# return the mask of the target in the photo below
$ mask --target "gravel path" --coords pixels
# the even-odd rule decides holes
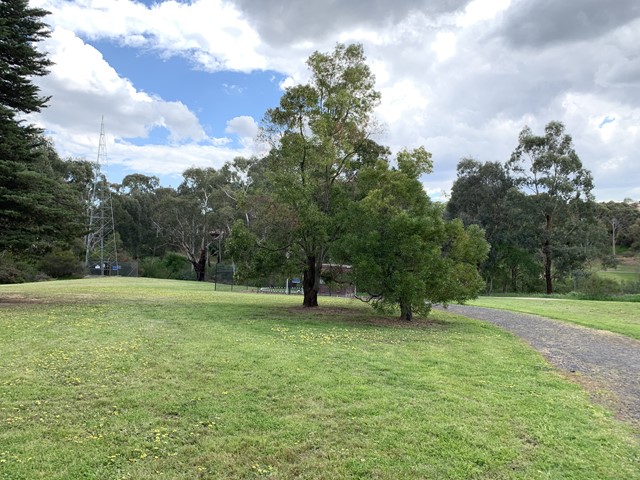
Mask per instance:
[[[450,305],[447,310],[453,313],[492,323],[513,333],[526,341],[545,356],[549,361],[591,392],[595,400],[617,412],[620,417],[640,425],[640,341],[616,334],[583,327],[532,315],[479,307]]]

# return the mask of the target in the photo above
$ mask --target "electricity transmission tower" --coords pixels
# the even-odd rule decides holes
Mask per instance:
[[[104,118],[102,118],[97,159],[94,166],[94,181],[89,206],[89,232],[86,237],[86,252],[85,263],[90,275],[99,275],[103,276],[118,275],[120,268],[117,257],[116,239],[111,192],[106,176],[101,170],[102,165],[106,169],[108,164],[107,160],[106,141],[104,129]]]

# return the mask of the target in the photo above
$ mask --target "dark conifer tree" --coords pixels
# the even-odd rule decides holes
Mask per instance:
[[[44,18],[49,12],[38,8],[30,8],[27,0],[0,0],[0,252],[9,250],[19,254],[29,254],[38,255],[59,243],[65,243],[82,233],[83,217],[83,207],[60,171],[60,159],[40,130],[24,121],[22,115],[40,111],[50,98],[42,95],[39,88],[33,81],[34,77],[46,75],[51,62],[44,53],[37,50],[37,43],[49,35],[49,30]]]

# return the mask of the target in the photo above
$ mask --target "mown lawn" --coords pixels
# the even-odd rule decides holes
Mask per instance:
[[[610,268],[606,269],[601,268],[596,270],[597,275],[601,277],[613,279],[621,283],[626,282],[636,282],[640,281],[640,257],[617,256],[619,263],[615,269]]]
[[[484,307],[495,308],[539,315],[545,317],[569,322],[592,328],[618,333],[640,340],[640,304],[636,302],[616,302],[547,298],[521,298],[499,297],[481,297],[468,304]]]
[[[99,279],[0,287],[0,479],[187,479],[206,478],[549,479],[640,479],[640,448],[636,430],[611,418],[606,410],[589,402],[587,394],[552,370],[541,357],[511,335],[479,322],[435,311],[430,321],[402,327],[376,317],[363,305],[339,299],[321,298],[322,309],[311,311],[298,308],[302,298],[212,291],[212,285],[143,279]]]
[[[602,270],[597,272],[598,275],[605,278],[610,278],[618,281],[619,282],[636,282],[640,281],[640,267],[636,266],[621,266],[616,269]]]

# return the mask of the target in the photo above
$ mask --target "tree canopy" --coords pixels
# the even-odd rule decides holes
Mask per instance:
[[[413,312],[427,313],[432,302],[462,301],[476,295],[482,283],[476,269],[486,253],[487,246],[481,230],[476,227],[466,230],[460,222],[446,223],[442,217],[442,209],[430,201],[419,178],[432,170],[431,154],[422,147],[400,151],[393,162],[389,160],[389,149],[371,140],[377,126],[372,113],[380,98],[361,45],[337,45],[332,53],[313,53],[307,63],[311,72],[310,83],[287,88],[277,108],[266,111],[264,135],[273,145],[268,155],[254,164],[253,174],[258,174],[248,197],[251,213],[245,221],[235,223],[227,246],[243,272],[278,271],[287,274],[302,272],[303,306],[315,308],[325,265],[343,265],[350,272],[347,276],[361,293],[360,297],[380,309],[400,308],[402,319],[410,320]]]
[[[279,106],[266,112],[264,134],[273,146],[266,160],[269,190],[261,193],[267,203],[277,205],[277,209],[292,213],[295,218],[289,224],[289,232],[284,243],[276,245],[269,239],[270,248],[276,248],[298,262],[303,273],[304,306],[316,307],[323,265],[330,256],[331,247],[341,234],[343,226],[338,220],[339,214],[352,198],[356,177],[363,166],[376,160],[387,150],[370,140],[373,109],[378,104],[380,95],[374,88],[374,78],[365,60],[362,45],[338,45],[331,54],[316,52],[306,61],[312,75],[309,83],[288,88],[282,97]]]
[[[45,75],[51,63],[36,47],[37,42],[47,37],[50,33],[43,19],[47,14],[45,10],[29,7],[27,0],[3,0],[0,4],[0,229],[3,233],[0,239],[0,249],[37,255],[53,247],[55,243],[67,243],[82,233],[84,220],[81,199],[74,187],[74,170],[79,171],[72,164],[62,161],[48,141],[42,136],[39,130],[21,120],[20,115],[38,111],[46,105],[48,97],[40,95],[39,89],[33,82],[33,77]]]
[[[542,275],[546,292],[552,294],[554,280],[582,267],[598,240],[595,230],[595,205],[591,196],[593,182],[590,172],[584,169],[562,122],[550,122],[545,128],[544,135],[535,135],[527,126],[521,131],[516,148],[508,161],[503,164],[492,162],[482,163],[464,158],[458,165],[458,177],[452,189],[452,196],[447,208],[449,216],[461,218],[467,224],[476,223],[485,229],[492,247],[488,259],[483,266],[483,273],[490,289],[494,279],[514,290],[528,283],[530,287]]]
[[[376,167],[361,172],[361,189],[365,191],[362,199],[354,204],[346,219],[347,231],[340,241],[342,259],[352,265],[352,278],[357,287],[359,298],[371,303],[377,310],[386,311],[399,305],[401,320],[411,320],[413,313],[427,314],[434,303],[462,302],[477,295],[483,284],[477,268],[484,258],[488,249],[483,232],[475,225],[465,230],[462,221],[444,222],[441,207],[432,203],[420,183],[419,176],[432,170],[431,155],[421,147],[411,152],[403,151],[398,154],[396,169],[384,161],[379,161]]]

